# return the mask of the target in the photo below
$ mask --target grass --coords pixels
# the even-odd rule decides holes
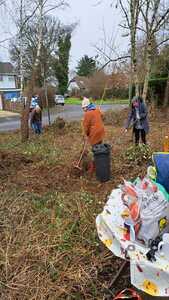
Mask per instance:
[[[127,104],[127,105],[129,104],[129,100],[127,99],[112,99],[114,100],[108,99],[106,99],[102,101],[102,104]],[[80,105],[82,101],[81,99],[77,98],[69,98],[65,99],[65,104],[74,105]],[[100,105],[101,101],[99,98],[98,100],[96,100],[92,103],[98,104],[96,105]]]
[[[18,140],[18,134],[12,133],[7,134],[9,135],[3,134],[1,135],[5,137],[2,143],[0,143],[0,150],[8,151],[14,151],[21,154],[26,156],[28,158],[34,157],[39,157],[39,160],[38,165],[42,164],[49,165],[54,165],[59,161],[61,160],[62,156],[62,148],[57,145],[53,144],[53,139],[51,144],[49,137],[49,134],[44,134],[43,136],[39,136],[38,139],[34,136],[32,136],[32,140],[26,143],[25,144],[21,143],[20,138]],[[51,131],[51,135],[53,136],[53,134]]]
[[[137,154],[130,146],[131,133],[122,136],[121,131],[123,122],[127,115],[127,111],[108,115],[108,120],[111,125],[106,127],[106,141],[112,145],[112,180],[101,185],[96,180],[94,175],[74,176],[71,172],[71,167],[74,161],[79,157],[82,141],[80,123],[74,122],[63,130],[62,134],[52,127],[46,128],[42,136],[38,137],[31,135],[28,143],[21,144],[19,132],[0,134],[0,222],[1,236],[0,259],[0,299],[25,300],[35,299],[50,300],[100,300],[113,298],[109,286],[121,264],[121,260],[113,256],[98,239],[95,222],[96,217],[102,210],[112,189],[122,182],[122,177],[131,179],[146,173],[148,155],[137,164]],[[152,150],[161,150],[162,141],[167,132],[169,124],[167,117],[160,117],[159,112],[151,125],[151,132],[149,138]],[[125,281],[114,287],[116,292],[129,286],[129,282]],[[24,156],[33,161],[28,163],[24,160]],[[146,151],[142,151],[142,157],[144,158]]]

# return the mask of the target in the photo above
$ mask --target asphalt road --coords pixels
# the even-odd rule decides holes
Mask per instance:
[[[67,105],[63,107],[59,106],[58,106],[50,111],[51,123],[58,117],[62,117],[63,118],[67,121],[79,120],[83,117],[83,112],[80,105]],[[15,130],[20,128],[20,117],[16,116],[12,117],[4,117],[0,118],[0,132],[11,131]],[[126,105],[115,104],[111,105],[102,105],[101,110],[106,111],[110,109],[115,110],[120,110],[128,106]],[[43,125],[47,125],[48,123],[48,116],[47,111],[43,112]]]

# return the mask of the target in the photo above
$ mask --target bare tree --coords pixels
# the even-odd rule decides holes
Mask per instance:
[[[21,138],[22,142],[24,142],[28,140],[29,136],[29,114],[31,99],[33,94],[34,84],[36,76],[36,73],[39,62],[40,54],[41,54],[42,38],[43,19],[43,0],[39,0],[38,4],[39,8],[39,29],[38,40],[37,53],[35,63],[33,67],[32,76],[28,86],[27,99],[26,104],[22,112],[21,121]]]
[[[103,68],[112,62],[115,63],[121,61],[123,61],[129,58],[130,58],[130,70],[129,74],[130,78],[130,83],[129,96],[131,100],[132,93],[132,89],[133,83],[135,86],[135,91],[137,96],[139,93],[139,83],[137,69],[137,53],[136,49],[137,33],[139,26],[139,16],[141,11],[141,7],[143,4],[143,0],[117,0],[116,3],[116,8],[120,7],[121,10],[124,18],[122,24],[119,24],[121,28],[125,29],[126,33],[122,35],[125,36],[123,37],[128,36],[130,37],[130,54],[126,53],[124,55],[120,55],[116,52],[116,58],[111,58],[105,51],[101,49],[96,49],[100,51],[102,50],[102,54],[106,54],[107,61],[103,66]],[[111,48],[112,52],[114,50],[112,46]],[[114,4],[114,0],[111,5],[113,6]]]
[[[21,95],[21,99],[23,95],[23,82],[24,78],[23,69],[23,28],[24,30],[23,22],[24,24],[23,17],[23,0],[20,0],[20,31],[19,35],[20,39],[20,81]]]
[[[150,77],[153,55],[156,49],[164,43],[169,40],[169,36],[167,34],[161,38],[161,30],[169,20],[169,1],[167,0],[166,8],[163,4],[164,4],[162,0],[128,0],[126,1],[122,0],[118,1],[123,12],[125,19],[125,23],[119,26],[125,29],[129,30],[130,34],[131,50],[131,82],[134,82],[135,86],[136,94],[137,96],[139,93],[138,66],[137,61],[137,35],[143,33],[145,40],[145,47],[144,51],[145,63],[145,74],[143,91],[142,95],[144,100],[148,99],[147,98],[148,90],[148,82]],[[158,40],[160,35],[160,40]]]
[[[152,63],[153,51],[158,48],[158,47],[164,43],[169,40],[169,35],[165,35],[167,36],[161,38],[161,37],[160,33],[169,19],[169,9],[167,4],[166,8],[162,5],[162,1],[161,0],[157,0],[151,1],[152,0],[148,0],[144,2],[144,6],[141,8],[141,12],[143,20],[143,29],[145,33],[146,39],[145,55],[146,65],[146,73],[144,82],[143,93],[143,99],[145,100],[147,99],[148,89],[148,84],[150,76]],[[160,35],[160,40],[158,41],[159,37]],[[153,42],[156,41],[155,43]]]
[[[54,4],[49,0],[37,0],[35,1],[36,3],[38,8],[39,16],[39,30],[37,48],[37,52],[35,61],[32,72],[32,76],[30,81],[28,85],[28,91],[26,105],[22,113],[21,122],[21,138],[23,142],[27,141],[29,137],[29,113],[31,100],[36,80],[36,74],[38,70],[38,66],[40,61],[41,52],[43,40],[43,31],[42,33],[43,28],[44,16],[51,11],[57,8],[64,7],[67,3],[63,0],[56,0]]]
[[[139,84],[137,68],[137,44],[136,46],[137,38],[137,32],[139,28],[139,17],[143,3],[143,0],[131,0],[129,1],[119,0],[119,3],[123,13],[125,19],[123,24],[119,25],[124,29],[129,30],[130,39],[131,55],[131,62],[130,67],[131,65],[130,78],[130,98],[131,100],[132,92],[132,86],[134,82],[135,88],[135,94],[139,96]]]
[[[23,39],[24,37],[26,24],[28,23],[35,14],[38,8],[38,4],[31,0],[8,0],[7,10],[10,15],[11,19],[13,22],[13,28],[15,25],[19,41],[19,55],[20,65],[19,72],[20,76],[21,96],[22,98],[23,93],[24,85],[23,87],[24,76],[23,59],[24,55],[23,50],[23,43],[24,45]],[[12,33],[12,38],[9,40],[13,40],[14,37]]]
[[[147,99],[148,89],[148,84],[151,72],[151,68],[153,63],[153,58],[155,54],[161,45],[169,41],[169,35],[166,29],[169,23],[169,0],[164,1],[162,0],[117,0],[116,7],[120,6],[123,13],[124,18],[124,22],[119,26],[127,31],[122,36],[130,36],[130,51],[131,55],[130,72],[130,99],[132,92],[132,85],[135,84],[135,92],[137,96],[142,92],[139,88],[139,79],[138,72],[140,72],[140,68],[141,64],[137,61],[139,57],[138,48],[138,40],[141,38],[144,42],[144,48],[142,52],[142,56],[144,68],[143,72],[142,72],[144,84],[142,95],[145,101]],[[112,59],[103,49],[97,49],[103,53],[107,59],[107,61],[104,65],[103,68],[110,63],[114,61],[118,61],[124,58],[118,55],[116,59]],[[112,5],[115,4],[113,0]]]
[[[53,17],[49,16],[45,16],[43,24],[43,43],[41,51],[40,61],[40,65],[43,72],[39,69],[38,84],[42,87],[44,78],[44,71],[45,73],[45,79],[54,75],[51,68],[52,64],[52,60],[54,53],[58,46],[59,35],[63,27],[57,19]],[[32,72],[32,68],[35,62],[36,58],[37,47],[38,35],[39,32],[38,27],[38,22],[37,18],[33,18],[27,25],[24,31],[23,44],[23,57],[24,55],[23,64],[24,74],[25,78],[30,79]],[[17,34],[10,44],[10,53],[11,59],[18,70],[20,69],[20,62],[19,58],[20,54],[19,39]],[[25,83],[26,86],[26,80]]]

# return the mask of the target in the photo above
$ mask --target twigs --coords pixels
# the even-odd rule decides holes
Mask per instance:
[[[48,129],[39,141],[34,141],[33,151],[30,144],[25,145],[21,147],[12,145],[12,153],[8,152],[6,168],[8,173],[8,180],[0,179],[2,191],[0,195],[0,233],[1,237],[0,252],[0,287],[1,299],[22,300],[67,299],[107,299],[123,288],[129,287],[130,283],[128,266],[125,273],[125,267],[121,269],[123,261],[114,256],[101,242],[98,238],[95,223],[95,218],[102,210],[107,197],[121,182],[121,174],[126,178],[135,178],[139,175],[146,174],[147,162],[142,161],[142,165],[128,163],[123,151],[129,148],[129,135],[122,136],[122,127],[127,115],[127,110],[111,113],[108,119],[110,126],[106,126],[107,136],[107,141],[113,144],[112,153],[112,171],[113,179],[98,190],[97,186],[98,182],[93,178],[87,176],[74,179],[69,172],[74,155],[79,152],[80,134],[80,124],[76,123],[71,125],[65,132],[62,140],[59,135],[53,135],[52,129]],[[154,151],[161,149],[162,138],[167,132],[169,121],[160,110],[151,120],[152,124],[149,139]],[[19,158],[20,154],[28,151],[33,160],[33,164],[25,164]],[[5,137],[5,143],[9,149],[12,138],[17,139],[18,135],[13,133],[13,136]],[[12,155],[17,150],[18,163],[14,165],[11,173],[10,159],[15,161],[16,155]],[[4,144],[4,134],[0,139]],[[33,157],[37,151],[39,157]],[[159,131],[159,123],[163,130]],[[0,157],[0,163],[5,161]],[[51,223],[51,208],[53,211]],[[121,141],[118,140],[121,135]],[[6,153],[4,149],[4,157]]]
[[[126,261],[124,261],[120,268],[114,277],[109,286],[110,289],[115,283],[116,282],[120,275],[122,275],[122,273],[124,269],[127,265],[128,262]]]

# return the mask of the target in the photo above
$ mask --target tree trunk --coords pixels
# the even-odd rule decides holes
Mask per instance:
[[[134,72],[134,77],[135,91],[135,95],[138,96],[139,96],[139,84],[137,70],[137,63],[135,60],[134,64],[134,68],[133,66]]]
[[[144,81],[144,84],[142,97],[145,102],[146,102],[148,93],[148,89],[149,75],[149,70],[147,69]]]
[[[28,140],[29,136],[29,107],[28,109],[26,104],[26,107],[23,109],[21,117],[21,140],[22,142],[26,142]],[[30,104],[30,101],[29,102]]]
[[[131,105],[132,97],[132,82],[130,82],[129,85],[129,102]]]
[[[29,120],[30,106],[33,93],[33,89],[34,85],[33,80],[34,82],[34,76],[32,76],[32,78],[29,84],[29,89],[28,91],[26,104],[24,106],[21,117],[21,140],[22,142],[26,142],[28,140],[29,136]]]
[[[19,40],[20,48],[20,91],[21,89],[20,94],[21,100],[23,96],[23,83],[24,79],[23,68],[23,28],[24,30],[23,25],[23,0],[20,0],[20,36]]]
[[[45,76],[45,72],[44,75],[44,86],[45,96],[46,104],[48,115],[48,121],[49,127],[51,124],[51,120],[50,115],[49,104],[48,93],[48,89]]]
[[[3,101],[1,93],[0,96],[0,110],[3,110]]]
[[[132,80],[135,86],[135,95],[138,96],[139,94],[139,87],[137,69],[137,64],[136,45],[136,36],[138,19],[139,9],[139,1],[137,0],[131,0],[130,5],[131,23],[130,29],[131,41],[131,64],[132,76]]]
[[[169,102],[169,74],[168,77],[167,82],[165,90],[164,101],[163,106],[166,107],[168,106]]]
[[[148,43],[147,49],[146,62],[146,73],[144,81],[144,84],[142,97],[145,102],[147,101],[148,92],[149,82],[150,75],[151,71],[151,59],[152,49],[151,45],[152,45],[151,41],[149,42]]]
[[[26,104],[22,112],[21,121],[21,140],[22,142],[26,142],[29,138],[29,118],[30,106],[34,88],[35,87],[36,77],[37,68],[40,60],[40,57],[42,44],[43,34],[42,36],[43,24],[43,0],[39,0],[39,7],[40,11],[39,20],[39,36],[38,41],[37,54],[34,66],[33,65],[32,77],[28,85],[28,95]]]

